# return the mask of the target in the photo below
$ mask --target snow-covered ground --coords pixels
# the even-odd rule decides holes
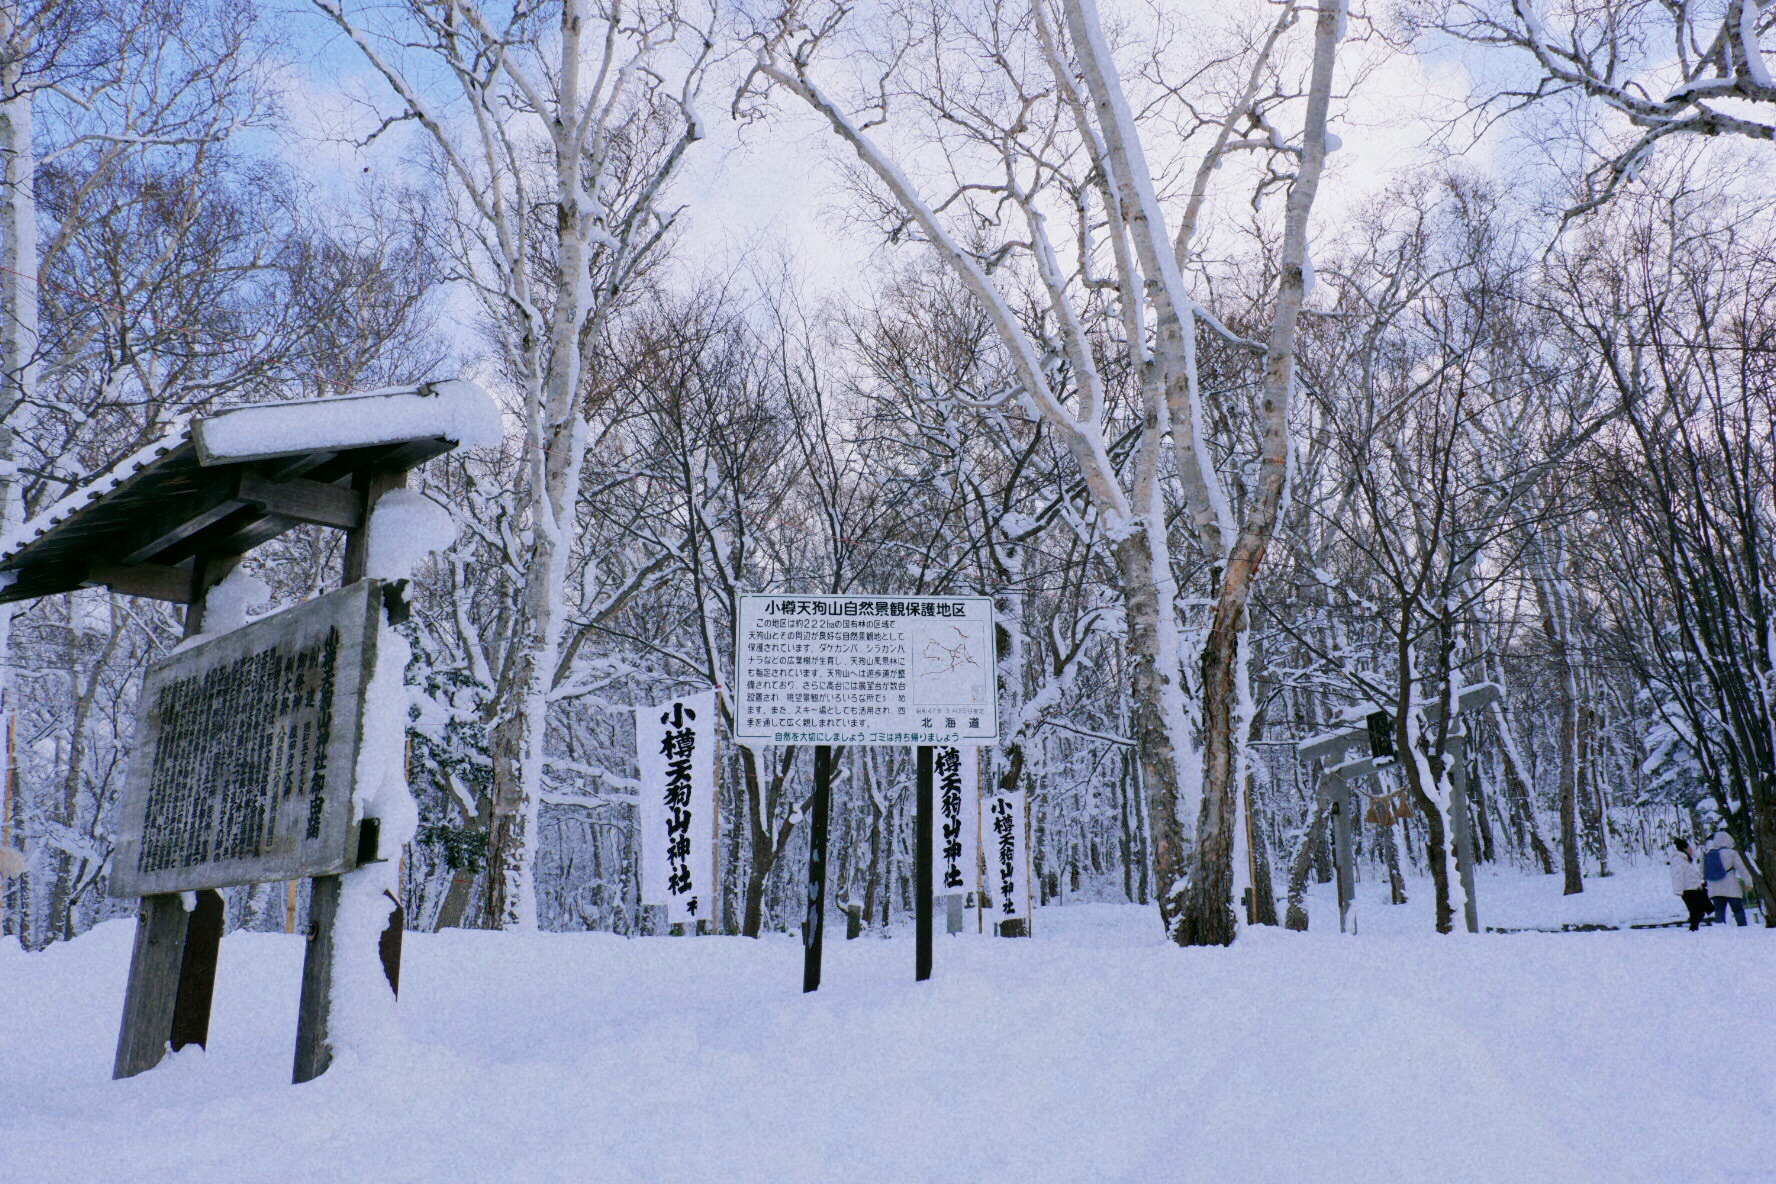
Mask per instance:
[[[1360,908],[1363,936],[1340,939],[1324,895],[1315,895],[1313,934],[1255,931],[1233,949],[1180,951],[1161,944],[1149,910],[1084,904],[1041,911],[1033,941],[939,937],[935,980],[914,984],[910,940],[830,941],[822,992],[799,994],[800,946],[791,938],[624,939],[603,935],[408,934],[398,1043],[371,1056],[346,1056],[313,1084],[288,1086],[302,942],[282,935],[231,935],[224,943],[209,1053],[193,1049],[131,1082],[108,1081],[131,929],[118,921],[37,956],[0,946],[0,1179],[11,1183],[558,1181],[1142,1181],[1766,1182],[1776,1179],[1776,937],[1761,929],[1428,937],[1428,884],[1402,909],[1381,904],[1367,884]],[[1488,925],[1673,916],[1656,867],[1592,883],[1584,897],[1562,901],[1557,878],[1488,877],[1481,884]]]
[[[1481,868],[1475,883],[1481,926],[1493,929],[1559,929],[1564,925],[1625,925],[1678,921],[1688,916],[1682,902],[1670,891],[1668,875],[1662,866],[1640,864],[1605,878],[1586,877],[1584,893],[1564,896],[1561,876],[1524,875],[1513,869]],[[1428,878],[1408,885],[1408,903],[1402,907],[1389,904],[1386,879],[1370,878],[1357,883],[1355,925],[1360,934],[1422,935],[1432,924],[1434,894]],[[1314,926],[1338,927],[1334,885],[1310,885],[1309,912]],[[1776,1169],[1772,1169],[1772,1184],[1776,1184]]]

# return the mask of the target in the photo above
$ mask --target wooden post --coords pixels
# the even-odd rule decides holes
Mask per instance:
[[[164,1057],[172,1030],[189,917],[179,894],[158,894],[141,899],[114,1068],[113,1079],[128,1078],[152,1068]]]
[[[934,787],[934,748],[929,745],[919,745],[916,750],[915,869],[916,981],[926,981],[931,977],[933,926],[933,877],[932,822]]]
[[[1450,739],[1449,756],[1454,762],[1452,778],[1451,819],[1458,870],[1465,897],[1464,918],[1468,933],[1480,932],[1475,889],[1475,871],[1476,855],[1474,837],[1468,807],[1467,751],[1465,733],[1457,732]]]
[[[328,1032],[335,939],[334,928],[340,892],[341,876],[324,876],[312,878],[305,955],[298,1018],[293,1083],[300,1084],[319,1076],[331,1064],[332,1052]]]
[[[335,929],[342,876],[322,876],[312,880],[292,1082],[300,1084],[319,1076],[331,1064],[330,1011],[336,950]],[[406,472],[358,473],[353,479],[353,488],[362,499],[361,526],[347,532],[342,568],[342,586],[348,586],[366,577],[371,513],[382,494],[405,485]],[[391,991],[398,988],[401,941],[398,927],[404,925],[404,913],[397,901],[378,946]],[[372,836],[370,850],[364,851],[365,836],[360,832],[359,863],[379,859]]]
[[[1257,894],[1256,890],[1257,868],[1253,835],[1254,815],[1252,805],[1252,775],[1248,769],[1242,779],[1241,793],[1244,822],[1247,874],[1247,889],[1245,903],[1247,925],[1258,925]]]
[[[814,766],[813,817],[810,833],[810,849],[807,894],[807,910],[803,925],[804,953],[804,994],[817,990],[820,984],[826,877],[826,860],[830,811],[830,784],[833,752],[831,746],[821,745],[815,747]]]
[[[1035,873],[1034,822],[1035,799],[1033,793],[1025,792],[1024,799],[1025,807],[1023,820],[1024,836],[1024,881],[1026,894],[1025,907],[1026,916],[1022,920],[1022,931],[1020,936],[1033,937],[1034,929],[1034,911],[1040,899],[1040,891]]]
[[[198,893],[194,914],[188,914],[180,894],[164,894],[142,897],[113,1072],[114,1080],[132,1076],[157,1066],[170,1044],[175,1050],[193,1042],[205,1047],[223,922],[221,897],[212,890]],[[193,601],[186,608],[183,633],[186,639],[202,633],[206,592],[239,565],[239,557],[217,558],[201,552],[194,558]]]
[[[404,907],[394,893],[385,891],[384,895],[391,901],[392,907],[389,923],[379,938],[379,955],[384,972],[392,993],[398,996],[402,946],[405,916]]]
[[[221,894],[211,888],[195,892],[195,905],[188,916],[170,1032],[170,1046],[175,1051],[192,1044],[206,1048],[219,946],[225,927],[225,907]]]
[[[980,787],[989,785],[992,767],[983,750],[980,754],[981,764],[976,767],[979,777],[975,796],[976,830],[976,865],[973,869],[977,935],[985,935],[985,844],[984,795]]]
[[[720,739],[719,697],[717,717],[712,724],[711,732],[713,744],[711,771],[714,783],[711,789],[711,888],[707,932],[712,936],[721,932],[722,879],[720,871],[722,758],[723,754]]]
[[[1352,794],[1347,780],[1342,774],[1328,773],[1331,783],[1331,810],[1334,834],[1334,856],[1341,932],[1354,932],[1355,926],[1349,916],[1354,902],[1354,851],[1352,839]]]

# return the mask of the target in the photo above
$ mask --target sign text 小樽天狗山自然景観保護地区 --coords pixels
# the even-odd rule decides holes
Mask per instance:
[[[975,596],[891,596],[774,594],[742,596],[735,668],[736,736],[739,740],[783,744],[941,745],[990,743],[998,738],[996,662],[991,598]]]

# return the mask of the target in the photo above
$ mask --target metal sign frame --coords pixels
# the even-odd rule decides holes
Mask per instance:
[[[996,649],[992,598],[984,596],[896,596],[795,594],[741,595],[735,634],[735,738],[743,743],[842,745],[983,745],[999,739]]]

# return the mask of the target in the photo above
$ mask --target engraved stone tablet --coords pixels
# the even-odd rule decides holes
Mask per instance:
[[[352,792],[365,696],[373,668],[382,589],[379,581],[367,580],[172,654],[149,670],[144,683],[109,887],[112,896],[129,897],[336,874],[354,867]]]

